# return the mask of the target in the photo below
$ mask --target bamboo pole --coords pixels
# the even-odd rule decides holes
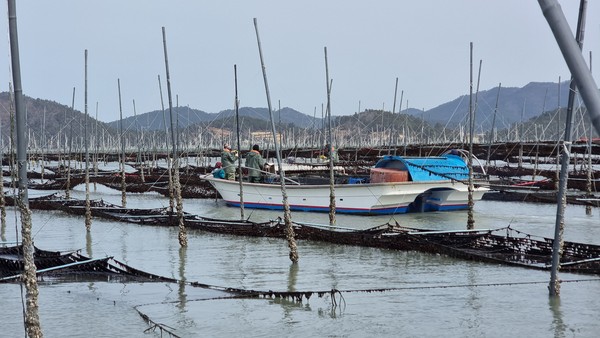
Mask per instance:
[[[471,41],[470,46],[470,85],[469,108],[469,145],[468,168],[468,210],[467,229],[474,229],[474,222],[473,209],[474,205],[473,194],[474,190],[473,181],[473,170],[472,166],[473,162],[472,160],[473,152],[473,140],[474,118],[474,111],[472,99],[473,89],[473,44]]]
[[[336,211],[335,188],[334,168],[333,151],[334,149],[332,141],[331,120],[331,104],[330,100],[331,88],[331,83],[329,78],[328,63],[327,51],[327,47],[324,47],[325,66],[326,72],[327,105],[326,114],[327,114],[328,128],[327,130],[328,134],[329,171],[330,177],[330,184],[329,182],[330,190],[329,217],[329,222],[332,226],[336,224]]]
[[[18,138],[17,139],[17,160],[19,176],[19,195],[16,199],[21,214],[22,238],[22,244],[24,264],[23,280],[26,290],[26,308],[24,312],[26,333],[30,337],[43,337],[39,317],[38,292],[38,288],[36,276],[36,268],[34,260],[34,249],[31,231],[32,226],[31,219],[31,213],[28,202],[26,158],[27,154],[27,137],[24,131],[27,124],[27,118],[25,114],[25,108],[21,80],[16,15],[16,7],[15,0],[8,0],[10,47],[13,79],[14,85],[15,106],[16,126]]]
[[[45,169],[44,158],[44,152],[46,143],[45,140],[45,134],[46,114],[46,106],[44,106],[43,113],[42,123],[41,132],[40,139],[41,137],[41,180],[43,184],[44,178]]]
[[[71,112],[71,117],[69,120],[70,133],[69,140],[69,151],[67,155],[68,159],[67,170],[67,176],[65,192],[65,198],[70,200],[70,193],[71,185],[70,187],[71,165],[72,150],[73,134],[73,123],[74,109],[75,91],[75,87],[73,87],[72,99]]]
[[[500,92],[501,87],[501,83],[499,83],[498,88],[493,116],[491,130],[490,139],[488,145],[487,153],[486,166],[486,172],[488,168],[490,163],[491,150],[491,146],[495,141],[495,131],[494,133],[495,127],[496,117],[498,108]]]
[[[3,187],[0,187],[0,240],[6,241],[5,233],[6,229],[6,201]],[[4,144],[2,134],[2,124],[0,118],[0,160],[4,160]]]
[[[98,156],[99,148],[98,127],[98,102],[96,102],[95,119],[94,127],[95,149],[94,161],[93,162],[94,176],[97,177],[98,175]],[[94,180],[94,191],[96,191],[96,183]]]
[[[600,93],[598,93],[598,88],[586,64],[576,40],[574,40],[567,21],[560,6],[556,0],[538,0],[542,11],[547,20],[562,53],[566,63],[577,82],[581,96],[586,105],[590,119],[597,133],[600,133]]]
[[[388,155],[391,155],[391,148],[394,142],[393,137],[395,134],[394,121],[395,123],[395,113],[397,96],[398,82],[398,77],[396,77],[395,82],[395,86],[393,102],[392,117],[391,115],[392,120],[390,128],[390,134],[389,141],[388,146],[389,144],[388,151]]]
[[[167,88],[169,103],[169,108],[171,123],[171,134],[173,146],[172,145],[173,167],[174,192],[176,201],[176,207],[179,231],[178,236],[178,240],[181,247],[187,247],[188,243],[187,235],[184,222],[183,211],[183,206],[181,196],[181,188],[179,178],[179,162],[177,150],[178,144],[178,140],[175,139],[175,127],[173,119],[172,98],[170,82],[170,75],[169,70],[165,28],[163,25],[162,30],[165,64],[167,84]]]
[[[592,192],[592,172],[593,168],[592,157],[592,142],[593,132],[591,124],[590,125],[589,136],[587,144],[588,144],[588,160],[586,180],[586,193],[588,197],[593,196],[591,190]],[[586,215],[592,215],[592,209],[591,205],[587,204],[586,207]]]
[[[172,164],[168,155],[167,155],[165,159],[166,161],[168,176],[169,205],[169,210],[171,214],[174,213],[175,207],[173,176],[171,168]],[[163,118],[163,122],[165,129],[165,141],[167,154],[169,147],[169,133],[166,120],[166,116],[163,97],[162,92],[162,87],[160,79],[160,75],[158,75],[159,91],[160,92],[161,106]]]
[[[560,127],[560,119],[561,111],[560,104],[561,82],[560,83],[561,78],[559,76],[558,87],[558,97],[557,120],[557,135],[556,142],[557,140],[556,147],[556,166],[554,184],[554,189],[558,192],[559,188],[560,172],[560,140],[561,136]]]
[[[121,94],[120,79],[118,79],[118,86],[119,108],[120,116],[119,125],[119,129],[121,150],[120,155],[121,153],[120,159],[121,158],[120,164],[121,180],[121,187],[122,207],[125,208],[126,206],[126,187],[125,164],[125,143],[123,131],[123,120],[122,105]]]
[[[239,108],[238,92],[237,79],[237,67],[234,63],[234,76],[235,96],[235,100],[234,104],[236,120],[237,149],[239,150],[241,156],[240,133]],[[240,199],[240,216],[242,220],[245,218],[244,213],[243,187],[243,181],[241,157],[238,162],[239,179]]]
[[[567,187],[569,158],[571,147],[572,119],[572,114],[575,95],[577,88],[574,75],[571,76],[564,141],[561,143],[563,149],[561,161],[560,183],[557,198],[557,208],[555,228],[555,235],[553,245],[553,249],[551,275],[549,287],[549,292],[551,296],[558,296],[560,293],[560,281],[558,278],[558,271],[560,267],[560,259],[562,255],[563,248],[564,216],[564,211],[566,207],[566,197],[565,195]],[[583,36],[587,3],[587,0],[581,0],[575,41],[580,53],[583,45]],[[558,13],[549,11],[544,11],[550,24],[549,15],[558,15]],[[586,83],[582,81],[584,91],[588,91]],[[558,10],[562,13],[559,6],[553,8]],[[594,109],[593,105],[590,103],[589,109]],[[557,31],[552,30],[556,35]],[[540,5],[544,2],[540,0]],[[598,88],[594,86],[596,92]],[[572,68],[572,73],[575,73]]]
[[[272,131],[280,178],[282,194],[284,213],[285,233],[288,244],[290,250],[289,257],[293,263],[297,263],[299,258],[297,248],[294,232],[291,222],[291,217],[289,204],[285,184],[285,173],[283,169],[279,144],[276,136],[275,123],[273,117],[272,108],[265,66],[262,51],[256,17],[253,19],[254,23],[260,59],[268,106]]]
[[[140,173],[141,181],[145,183],[144,170],[144,165],[142,157],[141,145],[142,141],[141,139],[137,114],[136,109],[135,100],[133,100],[134,119],[136,134],[138,150],[137,159],[137,163],[140,167]]]
[[[86,49],[84,53],[85,59],[85,69],[84,92],[84,133],[85,155],[85,220],[85,224],[87,232],[90,232],[92,223],[92,219],[90,201],[89,176],[89,160],[88,137],[88,86],[87,88],[88,80],[88,50]]]

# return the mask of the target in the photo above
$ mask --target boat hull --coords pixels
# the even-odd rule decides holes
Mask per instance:
[[[398,214],[412,212],[459,210],[467,208],[468,196],[467,185],[459,182],[445,181],[429,181],[425,182],[400,182],[335,185],[336,213],[369,215],[388,214]],[[286,191],[290,210],[321,212],[329,212],[330,196],[330,185],[295,185],[287,184]],[[283,210],[283,200],[280,185],[272,184],[249,183],[243,182],[243,200],[245,208],[253,208],[279,210]],[[229,206],[240,206],[240,191],[239,182],[207,177],[206,179],[212,184]],[[479,187],[474,190],[474,200],[480,200],[488,189]]]

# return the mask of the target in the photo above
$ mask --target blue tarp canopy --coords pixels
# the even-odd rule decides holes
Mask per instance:
[[[465,162],[460,156],[449,154],[437,157],[412,157],[390,156],[385,156],[375,164],[375,168],[390,168],[409,171],[412,181],[429,181],[455,179],[456,180],[468,180],[468,168]]]

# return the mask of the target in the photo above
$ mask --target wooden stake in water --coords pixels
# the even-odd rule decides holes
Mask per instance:
[[[138,119],[136,109],[135,100],[133,100],[134,120],[137,139],[138,152],[137,157],[137,163],[140,168],[140,173],[141,181],[145,183],[144,168],[144,162],[142,157],[141,144],[142,144],[141,133],[139,127]]]
[[[68,157],[67,166],[67,175],[65,191],[65,195],[66,199],[70,199],[70,193],[71,185],[70,187],[71,165],[72,150],[73,142],[73,125],[74,107],[75,91],[75,87],[73,87],[72,99],[71,112],[71,117],[69,120],[70,133],[69,140],[69,152],[65,155]]]
[[[45,137],[45,133],[46,113],[46,106],[44,106],[41,133],[41,178],[42,184],[44,181],[45,168],[44,157],[44,153],[46,142]]]
[[[93,164],[93,168],[95,177],[99,176],[98,175],[99,146],[98,129],[98,102],[96,102],[95,118],[94,127],[95,149],[95,154]],[[96,183],[94,180],[94,191],[96,191]]]
[[[592,140],[593,134],[592,125],[590,124],[589,136],[588,141],[588,163],[587,167],[586,186],[586,193],[588,197],[592,197],[592,164]],[[586,207],[586,215],[592,215],[592,209],[591,205],[587,204]]]
[[[286,190],[285,179],[285,173],[283,169],[279,144],[275,128],[275,124],[273,116],[270,95],[267,78],[265,65],[263,57],[257,24],[257,19],[253,18],[254,23],[262,70],[270,118],[273,138],[280,177],[283,202],[284,214],[285,233],[288,244],[290,250],[289,257],[293,263],[297,263],[299,258],[294,231],[291,222],[291,214]]]
[[[159,91],[160,92],[161,106],[163,118],[163,122],[165,129],[165,143],[166,147],[165,150],[167,154],[166,159],[165,157],[167,167],[168,177],[169,204],[169,211],[172,215],[176,207],[175,206],[173,188],[174,187],[171,167],[172,165],[169,155],[168,156],[169,150],[169,133],[167,125],[166,118],[164,103],[162,92],[162,87],[160,79],[160,75],[158,75]]]
[[[0,186],[0,241],[6,241],[5,235],[6,225],[6,202],[5,198],[4,189]],[[1,142],[0,151],[0,160],[3,160],[4,152],[4,143],[2,139],[2,125],[0,119],[0,144]]]
[[[592,197],[592,173],[593,169],[592,156],[593,144],[592,146],[593,130],[592,124],[590,124],[588,143],[588,163],[587,167],[586,188],[586,192],[588,197]],[[586,215],[592,215],[592,206],[588,204],[586,206]],[[592,70],[592,53],[590,50],[589,55],[590,59],[589,61],[590,73]]]
[[[173,120],[172,98],[170,82],[170,75],[169,70],[165,27],[162,27],[163,42],[164,50],[165,64],[167,84],[167,88],[169,103],[169,108],[171,123],[171,132],[173,148],[173,163],[174,167],[173,172],[175,198],[177,202],[177,214],[179,230],[178,237],[179,243],[181,247],[187,247],[188,243],[187,235],[184,222],[183,211],[183,206],[181,196],[181,188],[179,178],[179,162],[177,149],[178,143],[175,139],[175,124]]]
[[[36,275],[36,268],[34,260],[34,249],[31,231],[32,227],[31,218],[31,213],[29,209],[27,186],[27,174],[26,161],[28,140],[25,131],[27,123],[22,92],[18,43],[16,17],[16,7],[15,0],[8,0],[9,31],[10,41],[11,60],[14,86],[15,104],[15,109],[17,136],[17,160],[19,176],[19,195],[16,199],[21,215],[22,237],[22,245],[24,264],[23,280],[26,290],[26,302],[24,311],[26,332],[29,337],[43,337],[38,311],[38,287]]]
[[[472,102],[473,86],[473,44],[471,41],[470,46],[470,86],[469,109],[469,125],[470,129],[469,136],[469,146],[468,169],[468,210],[467,229],[474,229],[474,222],[473,209],[474,205],[473,194],[474,190],[473,183],[473,170],[472,166],[473,148],[473,140],[474,118],[474,110]]]
[[[560,101],[561,83],[561,79],[559,76],[558,83],[558,96],[557,119],[557,129],[556,160],[556,166],[554,183],[554,187],[557,193],[559,189],[560,171],[560,141],[561,137],[560,126],[560,118],[561,114]]]
[[[237,67],[238,66],[234,65],[234,73],[235,95],[235,104],[236,126],[237,144],[237,148],[241,155],[240,131],[239,114],[239,101],[238,97],[237,76]],[[245,218],[244,213],[243,187],[243,177],[242,172],[241,157],[238,163],[239,178],[240,200],[240,216],[242,220]]]
[[[498,108],[500,92],[501,87],[501,83],[499,83],[494,111],[493,117],[492,120],[492,124],[490,132],[490,136],[487,150],[486,169],[486,173],[490,163],[491,149],[491,145],[496,141],[495,128],[496,116]]]
[[[84,93],[84,114],[85,112],[84,128],[85,160],[85,193],[86,197],[85,202],[85,223],[88,233],[91,229],[92,222],[90,200],[89,177],[89,160],[88,137],[88,104],[87,85],[88,81],[87,70],[88,51],[86,48],[85,53],[85,70]]]
[[[121,174],[121,187],[122,207],[125,208],[126,206],[126,187],[125,164],[125,150],[123,128],[123,118],[122,107],[121,94],[120,79],[118,79],[118,86],[119,108],[120,114],[119,127],[120,131],[119,132],[120,136],[121,152],[120,170]]]
[[[572,114],[575,96],[577,89],[574,76],[572,74],[570,85],[564,139],[561,144],[562,151],[560,177],[559,187],[557,197],[557,207],[552,259],[551,276],[549,286],[549,292],[551,296],[558,296],[560,293],[560,281],[558,278],[558,273],[560,266],[560,261],[563,251],[564,211],[566,208],[566,193],[568,177],[568,169],[571,146],[572,120]],[[587,1],[581,0],[575,41],[576,39],[579,49],[578,53],[580,54],[583,43],[583,34],[585,22],[585,16]],[[560,6],[552,6],[544,13],[551,25],[563,23],[562,28],[566,22]],[[589,104],[588,109],[593,109],[593,104]],[[551,16],[558,21],[550,20]],[[590,89],[583,85],[584,90]],[[553,26],[553,32],[556,27]],[[597,91],[596,87],[593,91]],[[542,0],[539,4],[542,5]]]
[[[326,74],[327,103],[327,107],[326,111],[328,124],[327,134],[328,138],[328,149],[330,181],[329,183],[330,187],[329,219],[329,224],[333,226],[336,224],[336,210],[335,189],[334,164],[334,160],[333,151],[334,149],[332,141],[331,112],[330,96],[331,92],[331,83],[329,78],[328,65],[327,51],[327,47],[324,47],[325,64]]]

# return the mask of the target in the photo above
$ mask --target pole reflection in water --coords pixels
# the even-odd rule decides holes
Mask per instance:
[[[187,253],[187,246],[180,246],[179,251],[179,262],[180,260],[179,269],[179,286],[178,290],[179,302],[177,306],[181,312],[185,312],[185,309],[187,297],[185,290],[186,285],[185,284],[186,279],[185,276],[185,268]]]
[[[1,222],[0,229],[0,240],[4,242],[6,241],[6,226],[5,222]]]
[[[92,240],[91,231],[86,231],[86,253],[89,258],[91,258],[93,257],[92,248]]]
[[[125,230],[125,228],[122,228],[121,231],[121,239],[122,237],[123,241],[121,241],[121,251],[122,259],[125,261],[123,262],[127,262],[128,252],[127,245],[128,231]]]
[[[566,329],[566,325],[563,321],[563,315],[561,309],[561,297],[549,297],[548,305],[550,310],[552,314],[552,324],[554,328],[554,337],[565,337]]]
[[[485,336],[485,332],[481,331],[482,320],[481,309],[482,306],[481,301],[481,289],[475,285],[480,283],[479,277],[477,273],[477,269],[469,265],[467,278],[468,282],[471,286],[468,288],[469,294],[467,298],[466,307],[472,310],[470,319],[469,316],[465,319],[467,326],[473,330],[474,336]]]

